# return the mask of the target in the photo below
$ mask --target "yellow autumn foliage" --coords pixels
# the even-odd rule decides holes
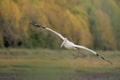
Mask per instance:
[[[70,34],[73,36],[70,36],[74,39],[72,40],[75,41],[79,44],[86,46],[91,46],[92,44],[92,38],[89,27],[88,22],[85,22],[85,20],[79,17],[79,19],[76,18],[78,17],[76,17],[71,13],[69,12],[71,11],[66,11],[66,12],[68,16],[68,18],[70,21],[71,26],[72,24],[71,28],[73,32]]]
[[[1,5],[0,10],[1,14],[4,18],[6,21],[10,21],[12,26],[13,24],[14,26],[11,27],[14,29],[12,30],[18,32],[19,27],[19,23],[18,23],[21,17],[21,14],[18,8],[17,3],[16,5],[13,1],[9,0],[4,0],[2,1],[0,7]],[[6,7],[6,5],[7,5],[7,6]]]

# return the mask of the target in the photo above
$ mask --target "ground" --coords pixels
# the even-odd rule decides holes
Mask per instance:
[[[112,61],[113,64],[112,65],[98,58],[94,54],[90,54],[90,53],[85,51],[79,52],[79,53],[79,57],[75,58],[71,55],[71,51],[65,50],[60,50],[42,49],[0,49],[0,80],[120,80],[120,52],[118,51],[96,51],[99,53],[103,55],[107,58]],[[82,54],[81,56],[80,54]],[[83,53],[84,55],[83,57]]]

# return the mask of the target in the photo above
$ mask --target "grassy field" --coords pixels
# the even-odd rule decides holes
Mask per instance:
[[[64,50],[59,50],[41,49],[0,49],[0,80],[120,80],[120,52],[118,51],[104,51],[106,52],[100,51],[96,51],[98,52],[106,57],[111,60],[113,64],[112,65],[106,62],[87,52],[83,51],[84,52],[79,52],[79,56],[80,57],[74,58],[71,53],[73,53],[72,51]]]

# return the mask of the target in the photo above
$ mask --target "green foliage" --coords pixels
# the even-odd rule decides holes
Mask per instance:
[[[113,30],[115,34],[118,48],[120,48],[120,42],[119,44],[120,38],[120,27],[119,29],[120,23],[119,24],[120,18],[120,9],[114,0],[111,0],[107,1],[109,0],[103,1],[105,0],[101,1],[101,8],[109,17],[110,18],[113,29]],[[118,3],[120,2],[118,1],[117,1]]]
[[[50,32],[39,29],[35,29],[28,23],[33,22],[38,23],[44,26],[50,27],[51,28],[60,33],[72,41],[77,44],[80,44],[91,48],[100,49],[105,49],[103,50],[112,49],[110,50],[119,49],[120,47],[120,42],[119,44],[120,38],[120,27],[119,29],[120,23],[119,24],[120,18],[120,11],[119,0],[69,0],[71,1],[63,0],[0,0],[0,46],[5,45],[6,41],[6,39],[10,46],[15,46],[13,47],[19,46],[18,44],[19,42],[23,43],[22,47],[27,47],[31,48],[38,47],[49,48],[53,48],[57,47],[58,48],[61,42],[61,39],[52,33]]]
[[[89,6],[87,9],[88,14],[89,18],[89,21],[91,32],[93,36],[93,41],[95,50],[96,49],[104,49],[103,45],[104,45],[101,34],[101,31],[99,27],[97,27],[98,25],[97,26],[98,22],[98,19],[96,15],[95,9],[93,7]]]
[[[96,10],[98,11],[96,12],[97,14],[98,19],[99,17],[99,21],[98,25],[101,26],[100,29],[102,33],[101,32],[102,38],[104,41],[104,45],[103,45],[105,49],[116,49],[116,44],[117,46],[116,41],[115,35],[112,29],[112,26],[110,22],[111,22],[108,16],[100,10]],[[104,24],[102,23],[107,22]],[[111,47],[110,48],[110,46],[111,46]]]

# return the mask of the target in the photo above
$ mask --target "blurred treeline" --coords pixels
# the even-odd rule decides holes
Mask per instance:
[[[36,47],[49,48],[58,48],[61,42],[61,39],[52,33],[39,28],[34,27],[29,24],[30,22],[34,22],[51,28],[57,31],[66,37],[71,41],[72,41],[77,44],[82,44],[80,45],[86,46],[90,48],[106,50],[119,50],[120,48],[120,0],[0,0],[0,47],[23,47],[32,48]]]

